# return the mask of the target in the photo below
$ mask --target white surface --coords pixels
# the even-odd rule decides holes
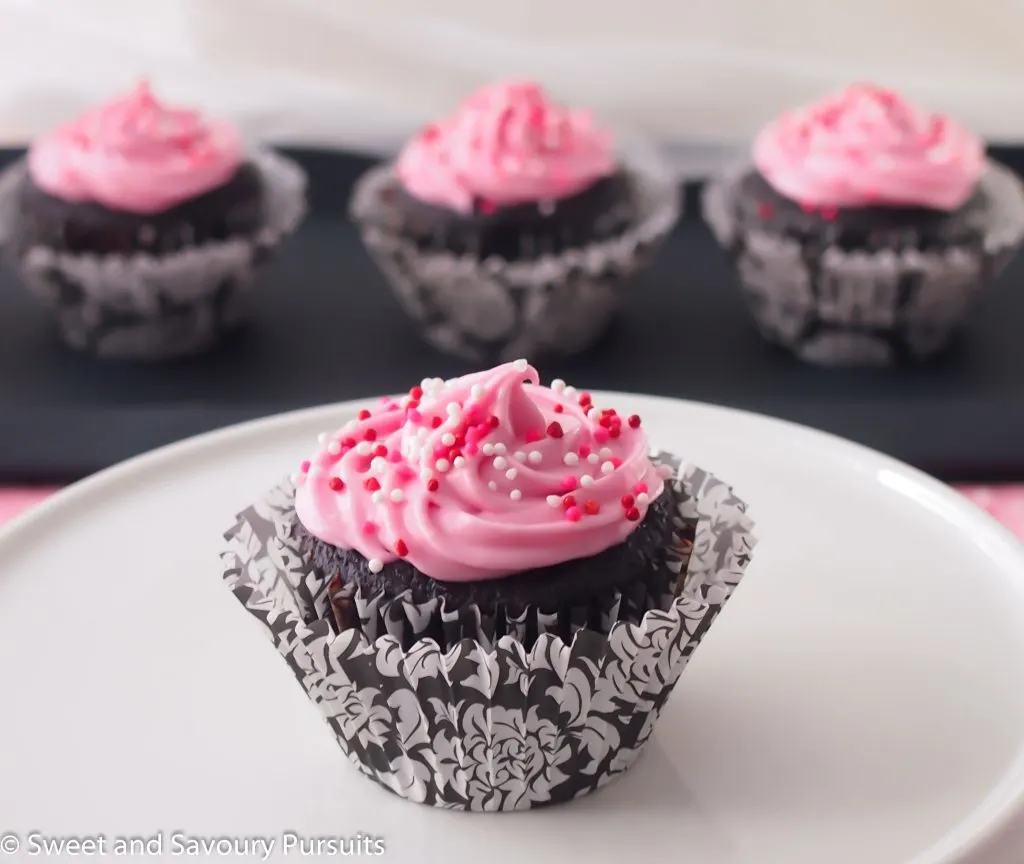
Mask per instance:
[[[290,415],[177,445],[109,471],[57,496],[0,533],[0,830],[69,835],[166,832],[163,860],[173,860],[170,831],[199,835],[375,835],[385,838],[388,862],[455,864],[632,860],[743,864],[945,864],[1019,804],[1024,781],[1024,549],[1006,531],[950,490],[892,461],[827,436],[739,412],[638,397],[614,397],[617,407],[642,414],[656,441],[723,475],[750,503],[761,540],[747,578],[683,677],[640,763],[604,791],[570,805],[519,815],[455,814],[401,802],[358,775],[261,630],[221,583],[217,561],[220,533],[241,508],[308,454],[317,433],[343,421],[345,410],[331,409]],[[1018,861],[1006,846],[974,862]]]
[[[1024,139],[1024,54],[1018,49],[1024,26],[1024,4],[1011,0],[965,3],[960,0],[686,0],[519,0],[515,3],[472,0],[223,0],[0,0],[0,138],[24,139],[145,73],[151,75],[163,91],[235,116],[256,136],[387,150],[415,127],[485,80],[508,75],[536,76],[565,98],[592,106],[617,124],[633,123],[669,142],[703,144],[742,143],[779,110],[851,81],[871,78],[900,88],[925,103],[948,111],[994,139]],[[707,164],[718,159],[700,151],[681,153],[682,165]]]

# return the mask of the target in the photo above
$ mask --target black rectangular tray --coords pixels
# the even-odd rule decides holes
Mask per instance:
[[[345,214],[348,194],[356,177],[371,164],[365,158],[338,152],[290,150],[311,175],[312,207],[308,221],[267,273],[254,326],[208,357],[159,367],[115,365],[77,355],[58,345],[48,317],[5,269],[0,286],[0,482],[68,482],[165,443],[234,423],[295,408],[401,391],[428,374],[447,377],[470,371],[466,364],[440,355],[421,343],[366,254]],[[563,377],[582,387],[659,394],[749,409],[820,428],[891,454],[950,482],[1024,479],[1024,254],[984,299],[959,342],[935,364],[915,369],[831,371],[804,366],[762,342],[751,325],[724,260],[696,212],[696,189],[687,188],[688,212],[651,272],[639,282],[613,332],[590,356],[541,366],[542,377]],[[993,155],[1018,170],[1024,169],[1024,149],[993,150]],[[21,154],[0,150],[0,165]]]

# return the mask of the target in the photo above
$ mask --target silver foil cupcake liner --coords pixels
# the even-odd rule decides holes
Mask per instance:
[[[627,228],[611,238],[593,242],[581,248],[514,261],[455,254],[444,249],[425,249],[401,233],[402,204],[393,193],[398,183],[389,164],[372,169],[358,181],[349,207],[367,248],[407,314],[416,322],[424,339],[440,351],[474,363],[499,363],[520,358],[567,357],[585,352],[605,334],[619,307],[633,276],[648,265],[680,217],[682,205],[679,184],[669,176],[641,167],[629,169],[632,217]]]
[[[247,320],[251,311],[251,295],[258,272],[285,238],[294,232],[306,214],[306,176],[294,162],[268,150],[257,150],[248,157],[261,176],[264,198],[264,223],[256,234],[203,245],[168,254],[94,255],[64,253],[39,245],[15,255],[12,241],[19,229],[19,191],[28,173],[23,159],[0,174],[0,239],[26,287],[54,313],[60,337],[73,349],[111,360],[160,361],[206,352]]]
[[[721,246],[732,256],[752,317],[764,338],[793,352],[802,361],[821,366],[889,366],[902,360],[925,361],[945,348],[988,283],[1001,273],[1024,241],[1024,189],[1015,173],[990,161],[979,185],[986,203],[975,243],[925,251],[913,248],[913,238],[903,237],[903,248],[877,251],[847,251],[827,244],[827,238],[815,237],[813,249],[795,239],[738,221],[735,195],[750,165],[724,174],[708,183],[703,196],[703,215]]]
[[[437,617],[436,606],[417,607],[402,596],[387,604],[361,604],[361,625],[336,632],[332,625],[328,581],[303,558],[293,531],[294,486],[283,482],[243,512],[225,536],[229,546],[222,555],[223,577],[244,608],[258,621],[331,728],[341,749],[362,773],[406,800],[454,810],[489,811],[523,810],[585,796],[625,772],[638,758],[688,661],[743,578],[756,543],[747,508],[727,484],[705,470],[661,455],[676,470],[671,482],[678,494],[677,539],[662,565],[675,573],[676,593],[636,623],[617,621],[606,633],[581,627],[568,642],[544,630],[543,616],[538,616],[539,635],[529,650],[510,634],[491,638],[483,616],[454,616],[447,649],[431,638],[409,638],[408,629],[424,632]]]

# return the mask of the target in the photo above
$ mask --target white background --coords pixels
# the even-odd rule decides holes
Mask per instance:
[[[388,150],[417,124],[446,109],[469,88],[498,76],[521,75],[539,78],[562,98],[594,107],[611,121],[636,126],[676,145],[743,145],[760,124],[784,107],[856,79],[872,79],[903,89],[912,97],[953,114],[993,140],[1024,139],[1024,4],[1019,0],[629,0],[165,0],[0,0],[0,138],[21,141],[80,108],[128,85],[137,75],[150,74],[160,94],[235,116],[252,135],[285,141]]]

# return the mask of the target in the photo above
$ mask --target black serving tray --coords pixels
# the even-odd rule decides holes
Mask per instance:
[[[403,390],[426,375],[447,377],[470,371],[466,364],[440,355],[421,343],[364,251],[344,211],[354,179],[371,164],[366,158],[339,152],[291,150],[311,176],[312,206],[308,221],[267,273],[254,326],[208,357],[162,366],[124,366],[76,355],[58,344],[48,317],[5,269],[0,283],[0,483],[70,481],[162,444],[230,424],[296,408]],[[696,189],[687,189],[688,212],[650,274],[639,282],[612,334],[587,357],[540,367],[544,378],[563,377],[582,387],[659,394],[749,409],[833,432],[891,454],[950,482],[1024,479],[1024,254],[1012,265],[977,310],[961,339],[943,358],[928,367],[894,370],[827,371],[803,365],[761,341],[748,319],[727,266],[696,212]],[[993,151],[993,155],[1019,171],[1024,169],[1023,148]],[[21,154],[0,150],[0,165]]]

